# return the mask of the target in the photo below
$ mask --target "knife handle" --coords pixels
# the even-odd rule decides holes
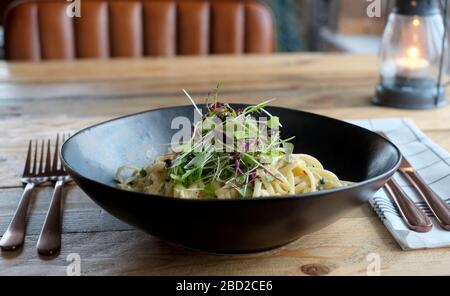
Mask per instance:
[[[407,225],[411,230],[418,232],[429,232],[432,228],[432,222],[429,217],[416,206],[409,198],[403,190],[392,177],[385,185],[386,190],[391,197],[394,202],[399,210],[400,214]]]
[[[402,171],[403,175],[410,181],[416,190],[426,203],[434,215],[437,219],[440,225],[445,229],[450,231],[450,208],[426,183],[415,171]]]

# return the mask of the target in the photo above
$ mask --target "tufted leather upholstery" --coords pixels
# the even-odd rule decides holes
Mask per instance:
[[[273,51],[274,41],[274,32],[272,16],[270,12],[265,6],[254,0],[180,0],[176,1],[164,0],[81,0],[81,18],[69,18],[66,14],[66,7],[71,3],[64,0],[20,0],[12,3],[7,11],[4,23],[5,27],[5,50],[6,58],[12,60],[32,60],[94,58],[155,56],[225,54],[256,53],[267,53]]]

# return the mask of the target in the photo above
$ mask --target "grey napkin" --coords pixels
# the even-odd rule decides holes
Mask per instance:
[[[450,205],[450,154],[442,148],[433,142],[408,119],[378,119],[376,120],[353,120],[349,122],[374,131],[382,131],[386,133],[391,141],[397,145],[403,154],[433,190]],[[433,228],[430,232],[424,233],[419,233],[412,231],[406,226],[399,213],[396,207],[391,201],[382,188],[370,199],[370,204],[394,238],[404,250],[412,249],[431,248],[450,246],[450,232],[442,229],[433,216],[428,208],[412,188],[397,172],[394,177],[409,196],[416,204],[421,209],[430,216],[433,222]]]

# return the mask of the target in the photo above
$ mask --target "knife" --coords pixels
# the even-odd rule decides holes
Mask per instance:
[[[409,199],[407,195],[393,178],[389,179],[384,187],[385,190],[391,198],[391,199],[395,204],[403,220],[408,227],[410,229],[417,232],[427,232],[431,230],[433,225],[429,217],[422,211]]]
[[[404,191],[394,179],[392,176],[387,182],[384,187],[385,190],[392,201],[396,205],[401,217],[410,230],[418,232],[427,232],[431,230],[433,226],[430,218],[422,211],[410,199]],[[382,132],[377,130],[377,133],[387,139],[387,136]],[[404,159],[403,155],[401,159]]]
[[[412,184],[414,188],[429,207],[431,211],[434,215],[441,226],[446,230],[450,231],[450,207],[446,204],[444,200],[439,197],[422,178],[417,172],[411,165],[405,157],[403,157],[399,169],[400,173]]]

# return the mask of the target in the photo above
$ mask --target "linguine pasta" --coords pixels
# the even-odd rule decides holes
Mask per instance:
[[[291,154],[288,159],[281,158],[274,163],[269,168],[271,174],[267,174],[262,170],[256,170],[257,174],[254,183],[251,187],[251,197],[278,196],[300,194],[339,187],[344,185],[335,174],[323,168],[322,164],[315,158],[306,154]],[[211,197],[205,191],[205,184],[201,181],[195,182],[186,187],[181,184],[174,184],[168,175],[168,155],[164,155],[157,161],[151,165],[143,169],[132,166],[123,166],[118,170],[116,178],[118,179],[120,188],[143,193],[194,199]],[[212,186],[215,193],[215,197],[222,199],[237,198],[241,197],[241,193],[232,186],[223,184],[217,181],[213,181]],[[127,180],[122,178],[123,171],[131,171],[130,177]]]

